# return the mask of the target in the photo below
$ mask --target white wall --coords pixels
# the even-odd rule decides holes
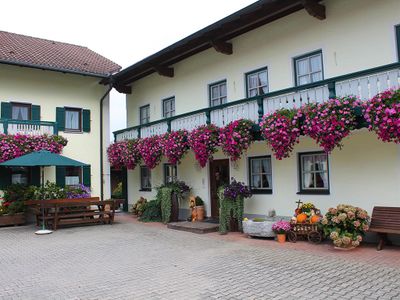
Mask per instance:
[[[132,94],[127,96],[128,127],[138,125],[139,107],[151,103],[151,122],[160,119],[162,112],[161,104],[163,99],[172,96],[176,97],[176,115],[188,112],[208,106],[208,84],[225,79],[227,84],[228,101],[238,100],[246,97],[245,88],[245,73],[263,67],[268,67],[270,92],[294,86],[292,58],[316,50],[322,49],[325,78],[341,75],[395,62],[397,58],[394,26],[400,23],[400,1],[396,0],[375,1],[371,0],[325,0],[327,15],[326,20],[321,21],[308,15],[305,9],[254,30],[232,40],[233,48],[233,55],[225,55],[210,49],[189,58],[174,65],[175,74],[173,78],[162,77],[155,73],[133,83]]]
[[[63,154],[68,157],[87,163],[91,165],[91,172],[92,194],[96,196],[100,196],[100,99],[104,94],[106,90],[105,86],[99,84],[100,79],[86,76],[66,74],[54,72],[4,65],[0,65],[0,102],[25,102],[41,106],[41,121],[56,121],[56,107],[62,107],[66,106],[90,109],[91,117],[91,129],[90,133],[73,133],[59,132],[59,134],[68,140],[68,145],[63,149]],[[104,102],[105,114],[104,150],[109,142],[109,116],[109,102],[107,97]],[[48,180],[55,181],[55,170],[52,168],[46,171]],[[108,190],[104,197],[110,197]],[[107,174],[107,163],[105,170]]]

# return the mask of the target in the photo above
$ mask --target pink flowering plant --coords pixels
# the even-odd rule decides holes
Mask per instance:
[[[148,168],[153,169],[161,162],[162,154],[162,150],[161,137],[156,135],[155,136],[147,137],[139,140],[138,147],[139,152],[143,160],[143,161]]]
[[[169,163],[174,164],[179,164],[182,159],[189,149],[188,136],[188,131],[184,130],[180,130],[176,131],[173,131],[169,133],[164,134],[160,140],[162,148],[163,155],[167,158]]]
[[[360,106],[360,101],[354,98],[346,97],[345,98],[335,99],[331,99],[325,103],[315,104],[309,104],[302,107],[302,111],[304,115],[304,122],[302,126],[303,133],[309,136],[313,139],[323,148],[326,153],[330,153],[335,147],[342,148],[342,140],[351,133],[349,132],[357,128],[357,119],[353,109]]]
[[[292,109],[293,110],[281,109],[271,114],[265,115],[260,125],[261,129],[261,134],[272,149],[276,158],[279,160],[290,156],[290,154],[293,150],[295,144],[299,142],[300,132],[300,122],[301,114],[298,110]]]
[[[41,150],[46,150],[55,153],[61,153],[63,148],[67,145],[67,140],[61,136],[51,135],[44,135],[36,136],[16,134],[17,135],[8,135],[0,134],[0,162],[2,162],[33,152]]]
[[[364,104],[364,117],[369,124],[368,129],[371,131],[375,131],[378,136],[378,138],[384,142],[393,142],[399,145],[400,141],[400,89],[395,90],[389,90],[377,95]]]
[[[252,128],[254,124],[251,120],[242,119],[231,122],[223,128],[221,128],[219,138],[222,149],[225,155],[229,156],[232,161],[238,160],[242,155],[250,146],[254,140],[252,133]]]
[[[139,145],[138,140],[134,139],[135,140],[130,140],[126,141],[123,151],[121,159],[124,166],[128,169],[133,170],[140,163],[141,159],[141,158],[138,145]]]
[[[189,134],[188,141],[190,147],[193,151],[195,153],[195,157],[201,167],[204,168],[209,160],[213,158],[213,154],[217,151],[217,147],[219,146],[219,128],[212,124],[200,126],[195,129]]]
[[[277,234],[285,234],[289,231],[291,230],[291,226],[290,222],[281,220],[272,225],[272,230]]]
[[[321,221],[322,227],[325,235],[331,239],[336,247],[344,248],[355,247],[359,246],[366,232],[369,228],[369,222],[370,218],[367,212],[361,208],[342,204],[334,208],[330,208]]]
[[[123,157],[127,151],[126,150],[127,145],[127,141],[119,141],[121,142],[116,142],[110,145],[107,150],[108,161],[109,161],[111,166],[118,168],[124,167]]]

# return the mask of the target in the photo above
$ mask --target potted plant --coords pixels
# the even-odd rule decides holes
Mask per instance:
[[[282,220],[277,222],[272,225],[272,230],[276,233],[277,237],[277,241],[280,243],[284,243],[286,240],[286,234],[291,228],[290,222],[284,221]]]
[[[244,203],[244,199],[252,196],[250,188],[242,182],[238,182],[233,178],[229,185],[220,187],[218,191],[218,195],[220,204],[219,230],[221,234],[225,234],[228,230],[233,231],[242,231],[242,226]]]
[[[361,208],[342,204],[334,208],[330,208],[324,217],[321,222],[322,224],[325,236],[329,236],[333,243],[336,249],[342,249],[349,250],[359,246],[363,238],[363,236],[369,227],[369,217],[367,212]]]
[[[141,217],[142,214],[145,207],[146,202],[147,204],[147,199],[143,197],[140,197],[138,201],[133,205],[132,206],[132,212],[134,216]]]
[[[4,190],[3,200],[0,205],[0,226],[13,225],[21,225],[25,223],[26,219],[24,214],[26,209],[24,202],[26,200],[32,199],[33,195],[33,187],[24,186],[19,184],[11,185]]]

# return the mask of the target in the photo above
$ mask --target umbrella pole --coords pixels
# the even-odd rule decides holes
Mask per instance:
[[[45,228],[45,221],[44,204],[43,206],[44,202],[43,196],[41,200],[42,218],[42,229],[35,232],[35,234],[40,235],[48,234],[52,233],[52,231]],[[44,168],[45,167],[41,166],[41,180],[42,192],[44,188]]]

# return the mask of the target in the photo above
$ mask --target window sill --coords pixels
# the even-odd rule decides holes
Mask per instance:
[[[150,192],[153,190],[151,189],[145,188],[147,189],[139,189],[140,192]]]
[[[265,190],[255,189],[251,189],[252,194],[271,194],[273,193],[272,189],[270,190]]]
[[[311,191],[303,191],[305,190],[298,192],[295,194],[302,195],[330,195],[330,191],[329,190],[323,191],[315,191],[309,190]]]
[[[70,129],[66,129],[65,128],[64,133],[79,134],[81,134],[84,132],[81,130],[74,130]]]

